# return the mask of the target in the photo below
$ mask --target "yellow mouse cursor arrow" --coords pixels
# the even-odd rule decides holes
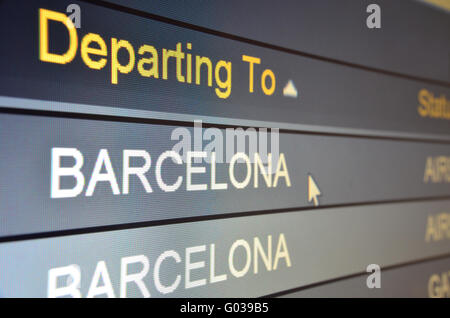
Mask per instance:
[[[311,175],[308,175],[308,202],[314,202],[314,206],[318,206],[319,204],[318,198],[321,194],[321,192],[319,188],[314,180]]]

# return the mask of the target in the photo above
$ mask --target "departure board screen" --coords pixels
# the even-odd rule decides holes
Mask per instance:
[[[398,297],[443,298],[450,296],[450,0],[430,0],[206,1],[44,0],[24,1],[0,0],[0,247],[0,296],[8,298],[93,298],[199,298]],[[267,312],[267,303],[254,303],[251,311]],[[180,312],[198,312],[204,309],[188,303]],[[215,310],[242,311],[242,307],[224,307]]]

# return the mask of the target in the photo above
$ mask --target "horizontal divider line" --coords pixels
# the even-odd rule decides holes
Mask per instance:
[[[326,280],[315,283],[310,284],[295,288],[278,292],[263,296],[260,298],[272,298],[290,294],[293,293],[325,285],[336,282],[342,281],[361,276],[369,274],[363,271],[364,272],[360,272]],[[424,263],[430,262],[447,258],[450,258],[450,253],[440,254],[442,255],[428,257],[400,263],[392,265],[385,266],[380,269],[383,270],[388,270],[401,268],[419,264]]]
[[[193,122],[189,121],[156,119],[137,117],[132,117],[113,115],[94,114],[58,111],[41,110],[21,108],[0,107],[0,113],[36,116],[63,118],[81,119],[103,121],[121,122],[147,124],[152,124],[172,126],[176,126],[193,127]],[[422,138],[406,137],[383,136],[369,135],[360,135],[348,133],[317,132],[311,131],[280,128],[278,132],[283,133],[325,136],[343,137],[363,139],[388,140],[395,141],[416,142],[438,144],[450,144],[450,140],[433,139],[426,137]],[[202,122],[202,127],[207,128],[211,127],[224,129],[229,128],[235,128],[239,127],[244,128],[254,128],[256,127],[245,125],[214,124]],[[270,127],[274,129],[278,127]]]
[[[274,214],[298,212],[318,210],[323,210],[337,208],[365,206],[372,205],[395,204],[434,201],[450,200],[450,196],[437,196],[433,197],[427,197],[407,199],[398,199],[379,201],[364,201],[351,203],[347,203],[323,205],[315,207],[309,206],[275,209],[260,210],[244,212],[238,212],[224,213],[212,215],[186,217],[182,218],[176,218],[159,220],[117,224],[62,230],[47,232],[43,232],[27,234],[23,234],[0,237],[0,243],[45,238],[73,235],[122,230],[148,227],[188,223],[243,217]]]
[[[354,68],[362,69],[366,71],[378,73],[390,76],[402,78],[415,81],[424,82],[449,88],[450,86],[450,82],[400,73],[398,72],[377,68],[330,58],[285,47],[251,39],[216,30],[169,18],[143,11],[113,3],[101,0],[82,0],[82,1],[107,8],[145,18],[154,20],[168,24],[200,32],[249,44],[261,47],[263,47],[287,53],[301,56]]]

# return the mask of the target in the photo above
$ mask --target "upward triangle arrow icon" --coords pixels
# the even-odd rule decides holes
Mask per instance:
[[[314,202],[314,206],[318,206],[319,205],[319,201],[318,198],[321,194],[321,192],[319,188],[311,175],[308,175],[308,202]]]

